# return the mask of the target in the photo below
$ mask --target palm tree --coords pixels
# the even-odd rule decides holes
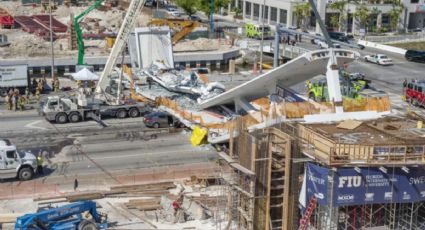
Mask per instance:
[[[400,18],[401,13],[403,12],[404,6],[401,2],[400,0],[392,0],[392,8],[388,13],[388,14],[390,18],[390,25],[392,30],[394,31],[398,29],[398,25]]]
[[[344,0],[340,1],[336,1],[330,4],[329,3],[329,8],[334,10],[338,11],[339,15],[338,21],[337,26],[338,24],[338,30],[340,31],[345,30],[345,23],[347,14],[346,7],[348,1]]]
[[[306,29],[307,21],[309,20],[307,20],[311,15],[311,7],[309,3],[307,1],[306,3],[302,3],[295,6],[294,9],[294,14],[297,19],[297,27],[302,27],[303,30]]]
[[[369,19],[370,13],[370,12],[366,5],[364,4],[362,4],[357,7],[356,6],[356,11],[354,15],[359,21],[360,22],[360,26],[361,28],[365,28]]]

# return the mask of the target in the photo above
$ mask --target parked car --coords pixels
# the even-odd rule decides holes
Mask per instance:
[[[177,11],[177,6],[172,5],[168,5],[166,6],[165,7],[166,11],[170,12]]]
[[[190,15],[192,16],[188,16],[188,20],[202,22],[202,19],[197,15]]]
[[[329,47],[327,43],[322,39],[316,38],[315,38],[311,40],[311,43],[314,44],[318,45],[320,49],[325,49]],[[333,43],[333,47],[336,48],[341,48],[341,46],[339,44],[335,43]]]
[[[153,7],[154,3],[153,0],[146,0],[145,4],[144,5],[144,6],[149,7]]]
[[[145,125],[145,126],[155,128],[178,127],[184,127],[183,123],[182,123],[176,118],[170,114],[166,112],[153,112],[144,116],[144,120],[143,121]]]
[[[181,12],[177,11],[172,11],[168,12],[168,14],[174,17],[179,17],[183,14]]]
[[[338,32],[328,32],[329,35],[331,39],[333,39],[343,42],[348,42],[349,39],[348,38],[345,34],[346,33]]]
[[[385,55],[383,54],[376,54],[372,55],[366,55],[364,58],[364,59],[366,62],[370,62],[381,65],[391,65],[393,64],[392,60]]]
[[[406,60],[411,61],[421,62],[425,62],[425,51],[411,50],[407,50],[405,54],[405,56]]]

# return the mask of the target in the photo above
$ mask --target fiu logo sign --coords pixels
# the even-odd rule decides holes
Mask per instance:
[[[342,188],[347,187],[345,188],[360,187],[361,185],[362,180],[361,176],[341,176],[340,178],[339,176],[338,188]]]

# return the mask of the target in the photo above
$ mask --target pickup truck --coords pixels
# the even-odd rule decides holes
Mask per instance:
[[[0,179],[17,178],[21,180],[28,180],[32,179],[36,171],[36,157],[32,154],[28,152],[18,152],[16,146],[11,143],[8,139],[0,139]]]

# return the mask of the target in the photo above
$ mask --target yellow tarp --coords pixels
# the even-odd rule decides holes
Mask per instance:
[[[194,146],[198,146],[202,144],[204,144],[204,142],[206,142],[207,133],[208,133],[207,129],[199,127],[200,126],[195,126],[193,130],[192,135],[190,140],[192,145]]]

